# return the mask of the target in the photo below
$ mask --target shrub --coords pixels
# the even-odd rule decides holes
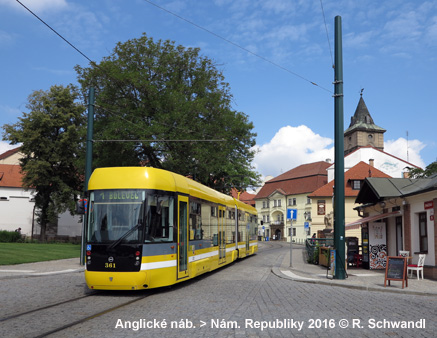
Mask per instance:
[[[0,230],[0,242],[20,242],[21,240],[21,234],[18,232],[12,231]]]

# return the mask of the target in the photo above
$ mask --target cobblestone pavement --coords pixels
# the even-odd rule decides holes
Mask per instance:
[[[54,337],[234,337],[351,337],[434,337],[437,330],[437,297],[431,294],[426,296],[391,292],[361,290],[294,280],[282,272],[290,271],[296,276],[300,271],[286,269],[289,247],[284,243],[260,243],[260,250],[258,254],[224,268],[171,288],[164,289],[145,298],[52,335]],[[59,297],[64,299],[70,295],[86,295],[82,273],[72,272],[65,274],[27,278],[1,279],[0,284],[2,313],[20,312],[23,304],[40,306]],[[114,299],[130,295],[115,293],[100,293],[96,296],[85,298],[76,308],[51,314],[50,321],[68,321],[69,314],[76,314],[104,303],[112,303]],[[0,336],[11,336],[13,328],[7,322],[0,322]],[[35,328],[20,336],[33,337],[39,331]],[[5,299],[4,291],[12,293]],[[41,326],[48,318],[41,318]],[[37,326],[39,321],[35,321],[30,325]],[[37,297],[34,302],[31,295]]]

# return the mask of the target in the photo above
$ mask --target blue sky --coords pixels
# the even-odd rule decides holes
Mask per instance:
[[[360,97],[360,90],[364,88],[363,97],[376,124],[386,129],[384,150],[406,160],[423,168],[437,159],[436,114],[437,80],[437,1],[397,0],[384,1],[374,0],[323,0],[326,28],[320,0],[152,0],[158,5],[270,61],[266,61],[211,34],[143,0],[111,0],[89,1],[67,0],[22,0],[22,2],[96,63],[110,54],[116,43],[140,37],[143,32],[155,39],[171,40],[186,47],[200,47],[203,54],[214,60],[230,85],[234,98],[234,109],[245,113],[254,124],[259,152],[253,164],[262,175],[277,175],[301,164],[333,157],[334,113],[332,56],[334,52],[334,16],[342,16],[344,92],[344,122],[347,129]],[[74,65],[88,66],[88,61],[57,36],[14,0],[0,0],[0,52],[1,56],[0,107],[0,125],[15,123],[26,109],[27,97],[35,90],[46,90],[56,84],[77,84]],[[6,142],[0,142],[0,153],[8,149]]]

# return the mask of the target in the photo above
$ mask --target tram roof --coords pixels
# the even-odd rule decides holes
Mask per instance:
[[[174,192],[178,192],[209,201],[230,206],[237,205],[241,210],[256,212],[254,208],[240,201],[236,200],[232,197],[219,192],[191,179],[175,173],[166,170],[149,167],[111,167],[107,168],[101,168],[95,169],[89,180],[88,190],[111,189],[150,189]]]

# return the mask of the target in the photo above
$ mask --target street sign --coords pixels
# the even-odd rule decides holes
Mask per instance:
[[[296,220],[297,218],[297,209],[293,209],[289,208],[287,210],[287,219],[289,219]]]

